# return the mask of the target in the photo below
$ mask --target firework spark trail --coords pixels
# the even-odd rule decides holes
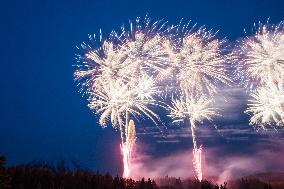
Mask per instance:
[[[192,137],[193,142],[194,146],[193,151],[193,157],[192,161],[196,176],[196,178],[200,181],[201,181],[203,177],[202,164],[202,144],[198,149],[197,144],[196,137],[194,127],[195,129],[195,122],[192,118],[190,121]],[[213,115],[213,112],[212,113]]]
[[[217,115],[215,109],[210,107],[212,103],[212,100],[210,100],[206,97],[205,96],[201,96],[197,101],[195,98],[188,99],[184,99],[182,98],[177,100],[173,99],[171,104],[168,108],[170,112],[168,116],[172,118],[174,121],[172,122],[183,122],[186,118],[190,120],[190,126],[192,135],[193,145],[194,145],[193,152],[193,160],[192,160],[196,175],[197,179],[201,181],[203,176],[202,169],[202,157],[201,159],[202,152],[202,148],[201,146],[198,148],[196,140],[195,130],[197,122],[202,123],[204,119],[205,120],[213,121],[212,118],[213,116]]]
[[[202,167],[201,156],[202,150],[201,146],[198,148],[195,134],[196,122],[201,122],[204,120],[212,121],[211,117],[217,114],[214,109],[210,108],[212,100],[205,96],[209,96],[211,99],[218,91],[220,85],[231,85],[231,80],[227,74],[227,67],[226,63],[230,56],[225,53],[225,40],[220,40],[215,38],[216,34],[208,31],[203,27],[194,32],[192,30],[194,29],[188,29],[189,24],[183,25],[181,23],[173,29],[178,35],[173,35],[173,38],[166,41],[163,44],[167,50],[168,54],[168,65],[161,74],[161,78],[166,78],[172,76],[172,80],[177,90],[173,92],[179,95],[179,100],[173,100],[169,108],[170,112],[169,117],[173,118],[175,123],[176,122],[182,121],[187,118],[190,120],[190,125],[193,143],[193,165],[198,179],[202,181]]]
[[[130,121],[128,125],[128,129],[126,142],[125,142],[120,145],[121,151],[123,158],[123,167],[124,165],[123,177],[128,178],[129,178],[131,171],[131,162],[133,146],[134,146],[136,139],[136,132],[134,122],[135,121],[131,120]]]
[[[244,39],[239,42],[239,46],[235,52],[236,56],[236,77],[248,90],[252,99],[249,102],[247,110],[244,112],[251,115],[250,121],[250,125],[257,125],[265,129],[266,126],[284,126],[284,105],[283,96],[284,92],[283,88],[284,80],[284,25],[281,21],[279,25],[259,24],[255,35]]]
[[[195,172],[196,176],[197,174],[196,178],[200,181],[201,181],[203,177],[202,164],[202,147],[201,145],[198,149],[197,147],[193,149],[193,158],[192,160]]]
[[[135,140],[131,140],[130,142],[126,142],[121,144],[120,146],[123,158],[123,177],[125,178],[129,178],[131,170],[131,162],[132,152],[133,146],[135,142]]]

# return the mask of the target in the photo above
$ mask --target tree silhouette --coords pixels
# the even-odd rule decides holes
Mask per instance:
[[[0,189],[73,189],[144,189],[228,189],[226,182],[220,186],[215,184],[210,181],[204,180],[200,181],[187,179],[183,180],[179,178],[171,177],[158,178],[154,180],[149,179],[145,180],[143,177],[141,180],[126,179],[118,176],[114,177],[108,173],[103,175],[98,172],[94,173],[89,171],[83,171],[79,169],[73,172],[63,166],[62,162],[57,170],[41,167],[14,167],[8,168],[4,167],[6,158],[4,156],[0,156]],[[229,189],[272,189],[272,185],[268,184],[256,179],[241,179],[229,184]],[[273,189],[283,189],[282,185],[273,185]]]
[[[5,162],[6,162],[6,158],[2,155],[0,155],[0,168],[4,168]]]
[[[11,188],[10,186],[10,182],[11,180],[9,175],[8,175],[4,166],[6,161],[6,158],[4,156],[0,155],[0,189],[7,189]]]

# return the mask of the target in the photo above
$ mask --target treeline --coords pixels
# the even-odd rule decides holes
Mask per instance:
[[[103,175],[99,173],[93,173],[89,171],[84,171],[78,170],[73,172],[64,170],[58,171],[54,171],[47,168],[21,167],[15,167],[5,168],[5,157],[0,156],[0,189],[228,189],[227,182],[219,186],[209,181],[203,180],[205,181],[200,182],[196,180],[183,180],[172,177],[167,177],[154,180],[148,179],[135,180],[122,178],[118,176],[114,177],[109,174]],[[255,180],[246,180],[242,179],[230,186],[230,189],[272,189],[271,185]]]
[[[221,186],[215,185],[209,181],[204,181],[200,182],[197,180],[189,180],[191,179],[181,180],[180,178],[170,177],[163,177],[165,178],[160,178],[156,179],[156,182],[159,187],[159,188],[164,189],[272,189],[271,185],[267,183],[261,181],[257,179],[239,179],[234,181],[224,182],[226,183],[219,185]],[[279,188],[278,186],[274,188],[273,189],[284,189],[282,184]]]

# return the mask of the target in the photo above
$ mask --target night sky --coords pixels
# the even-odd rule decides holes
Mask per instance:
[[[128,24],[129,19],[133,20],[138,16],[144,17],[147,13],[154,20],[165,19],[171,24],[177,24],[181,18],[191,20],[199,26],[205,26],[215,31],[219,30],[218,37],[227,39],[232,42],[245,35],[244,30],[250,31],[254,23],[259,21],[264,22],[269,18],[272,25],[284,20],[284,0],[245,0],[231,1],[227,0],[213,1],[192,1],[188,0],[162,1],[149,0],[139,1],[129,0],[111,1],[107,0],[77,1],[70,0],[66,1],[1,1],[0,11],[1,25],[1,84],[0,153],[7,157],[8,166],[23,164],[34,160],[49,159],[58,156],[79,161],[83,165],[93,170],[108,171],[121,174],[121,163],[119,147],[120,134],[110,127],[102,129],[98,125],[97,117],[88,109],[86,98],[82,98],[73,80],[76,46],[87,40],[89,34],[98,34],[101,28],[106,37],[114,29],[119,29],[122,24]],[[219,131],[205,126],[199,131],[199,138],[213,155],[218,145],[223,148],[217,152],[224,157],[240,156],[244,157],[260,153],[259,149],[272,149],[276,153],[284,152],[284,148],[280,149],[278,144],[284,144],[282,131],[265,133],[261,132],[256,132],[248,127],[248,120],[242,112],[245,106],[245,97],[240,89],[234,89],[235,93],[230,98],[229,112],[226,118],[218,120]],[[139,125],[138,135],[139,139],[137,148],[149,159],[170,156],[174,153],[180,153],[184,150],[190,150],[192,143],[187,128],[165,123],[168,128],[161,135],[159,130],[150,125]],[[265,166],[261,171],[267,171]]]

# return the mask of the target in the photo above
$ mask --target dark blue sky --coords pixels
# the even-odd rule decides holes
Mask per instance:
[[[77,1],[70,0],[66,1],[12,1],[1,1],[0,12],[1,26],[1,79],[2,87],[1,91],[0,138],[0,153],[7,156],[9,165],[21,164],[32,160],[49,158],[59,154],[76,159],[80,161],[94,169],[116,173],[121,171],[118,143],[120,139],[118,132],[114,132],[111,128],[101,129],[97,124],[97,119],[89,110],[86,105],[86,101],[78,92],[73,80],[75,46],[87,40],[88,34],[98,33],[100,27],[106,35],[113,29],[117,29],[123,24],[127,24],[129,19],[133,19],[137,16],[145,16],[147,12],[153,20],[164,18],[171,24],[177,24],[181,18],[189,19],[214,30],[220,30],[219,35],[233,41],[244,35],[243,29],[251,29],[254,22],[260,21],[264,22],[270,17],[271,23],[277,23],[284,20],[284,0],[250,0],[194,1],[186,0],[164,1],[147,0],[139,1],[129,0],[111,1],[107,0]]]

